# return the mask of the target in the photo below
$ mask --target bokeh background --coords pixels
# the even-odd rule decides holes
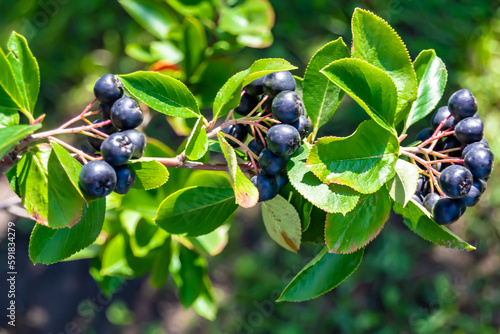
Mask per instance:
[[[81,314],[82,303],[99,297],[99,289],[89,273],[89,260],[65,262],[49,266],[32,266],[27,253],[32,221],[19,217],[16,207],[0,207],[0,235],[1,263],[5,263],[6,223],[15,219],[17,224],[18,308],[17,333],[77,333],[68,324],[75,320],[84,333],[283,333],[500,333],[500,186],[500,169],[496,168],[481,202],[450,229],[477,247],[477,251],[467,253],[434,246],[408,231],[399,216],[393,215],[379,237],[368,246],[361,266],[350,278],[334,291],[308,302],[296,303],[274,303],[277,295],[320,246],[306,244],[298,255],[287,252],[272,241],[266,233],[258,209],[239,212],[231,226],[228,244],[222,253],[209,259],[209,275],[215,287],[220,309],[216,321],[207,321],[192,310],[181,307],[171,278],[163,289],[154,289],[146,277],[128,281],[112,299],[97,303],[102,307],[91,314]],[[168,60],[171,72],[186,82],[209,112],[211,98],[230,75],[247,67],[256,59],[281,56],[300,68],[294,74],[302,76],[309,59],[322,45],[341,36],[350,44],[350,18],[356,6],[372,10],[390,23],[404,40],[413,59],[424,49],[435,49],[449,69],[449,82],[442,103],[458,88],[468,88],[476,95],[486,128],[485,133],[495,155],[500,156],[500,4],[493,0],[400,0],[333,1],[321,0],[269,1],[276,17],[271,32],[250,40],[235,39],[217,31],[217,12],[213,22],[205,18],[200,20],[208,31],[208,44],[214,47],[214,65],[202,75],[181,73],[173,65],[182,58],[182,52],[169,47],[169,39],[159,42],[157,37],[147,31],[116,1],[20,0],[0,0],[0,43],[3,48],[12,30],[25,34],[40,65],[42,83],[36,114],[47,113],[44,127],[49,128],[77,113],[93,99],[92,88],[96,79],[106,73],[126,73],[149,68],[160,60]],[[366,116],[355,103],[346,98],[332,120],[319,134],[349,135]],[[148,119],[147,133],[175,149],[183,142],[182,125],[153,113]],[[13,196],[3,175],[0,180],[0,204]],[[0,282],[0,301],[3,309],[6,301],[4,278]],[[166,2],[196,5],[204,1],[192,0]],[[424,120],[409,133],[414,134],[427,125],[428,120]],[[226,1],[229,6],[240,6],[242,1]],[[0,325],[5,326],[6,318],[1,318]]]

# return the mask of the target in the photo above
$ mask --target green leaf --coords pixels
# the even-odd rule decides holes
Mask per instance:
[[[119,233],[106,243],[102,256],[102,264],[100,274],[106,276],[113,276],[127,278],[132,278],[141,276],[150,271],[154,261],[154,254],[147,254],[150,256],[138,258],[133,255],[129,244],[130,240],[127,234],[123,233]]]
[[[43,125],[39,124],[34,125],[17,125],[1,128],[0,129],[0,157],[2,157],[13,149],[21,140],[34,132],[39,129]]]
[[[299,302],[315,298],[333,289],[341,283],[355,271],[359,265],[363,256],[364,248],[352,254],[335,254],[329,253],[326,247],[297,274],[284,290],[277,301],[279,302],[286,301]]]
[[[66,227],[71,227],[78,222],[82,214],[82,206],[85,201],[84,196],[79,187],[79,174],[82,167],[63,147],[56,143],[51,143],[52,149],[48,159],[47,166],[48,198],[48,226],[55,228]]]
[[[313,133],[317,133],[319,128],[330,120],[337,109],[344,95],[344,91],[341,90],[340,87],[334,84],[320,72],[326,66],[336,60],[349,57],[350,53],[342,38],[340,38],[327,44],[317,51],[309,63],[304,76],[303,87],[303,99],[305,108],[314,126]]]
[[[200,315],[207,319],[212,321],[216,319],[217,309],[217,304],[214,297],[214,290],[210,281],[206,273],[203,277],[203,284],[201,288],[201,291],[198,297],[192,305],[194,310]]]
[[[125,75],[120,75],[119,78],[127,90],[135,97],[147,105],[151,108],[156,110],[161,113],[171,116],[185,118],[200,118],[200,112],[196,99],[186,86],[181,82],[169,76],[156,72],[151,72],[139,71]]]
[[[410,57],[405,45],[399,36],[388,23],[371,12],[357,8],[353,14],[352,23],[353,47],[352,56],[366,61],[387,73],[392,79],[397,89],[398,99],[394,125],[396,125],[406,117],[409,106],[417,97],[417,89],[418,85],[416,75],[412,65]]]
[[[271,5],[268,0],[247,0],[236,6],[231,6],[223,5],[220,11],[220,16],[218,26],[220,29],[238,36],[237,41],[243,45],[255,48],[262,48],[270,46],[273,40],[271,29],[274,24],[274,18],[275,14]]]
[[[203,255],[207,255],[214,256],[220,254],[227,244],[228,242],[228,232],[229,228],[228,224],[226,224],[221,226],[214,231],[208,234],[192,238],[189,239],[196,251]],[[232,216],[226,221],[229,222],[232,220]]]
[[[215,9],[210,0],[197,0],[193,1],[179,0],[166,0],[167,3],[176,11],[184,16],[191,15],[198,17],[207,18],[212,20],[215,13]]]
[[[231,77],[218,92],[213,105],[214,120],[227,114],[232,109],[236,108],[239,104],[241,97],[241,92],[243,87],[252,81],[273,72],[289,71],[297,68],[283,59],[268,58],[270,59],[261,59],[256,61],[246,70],[239,72]]]
[[[395,202],[393,207],[395,212],[404,216],[404,222],[408,228],[421,237],[437,245],[443,246],[454,249],[456,248],[469,251],[477,249],[470,245],[445,227],[434,222],[427,210],[419,204],[412,200],[403,208],[399,203]]]
[[[33,147],[29,152],[25,153],[17,165],[16,172],[17,183],[20,197],[24,207],[30,215],[36,219],[38,223],[46,225],[48,220],[49,212],[48,184],[47,173],[47,164],[51,150],[50,145],[44,144]]]
[[[16,80],[13,69],[7,57],[0,47],[0,108],[12,109],[19,110],[26,112],[24,99]]]
[[[398,157],[399,147],[398,138],[392,133],[380,127],[373,121],[364,121],[358,128],[355,133],[348,137],[325,137],[318,140],[311,149],[307,161],[307,165],[318,178],[328,184],[333,183],[345,185],[365,194],[376,192],[384,184],[395,175],[394,166]]]
[[[359,193],[346,186],[334,184],[325,184],[305,165],[309,151],[306,146],[301,146],[292,156],[288,164],[288,174],[290,182],[297,191],[315,206],[327,212],[334,213],[346,213],[352,210],[358,202],[360,197]]]
[[[321,72],[327,76],[331,81],[337,85],[349,95],[380,125],[388,130],[392,130],[392,126],[394,122],[397,102],[397,89],[391,77],[385,72],[363,60],[350,58],[346,58],[333,62],[324,68]]]
[[[167,182],[169,178],[169,173],[166,167],[160,163],[154,160],[148,161],[141,161],[129,162],[130,166],[134,169],[136,175],[136,179],[133,188],[138,189],[149,190],[157,188],[161,186]]]
[[[299,215],[302,227],[302,231],[304,231],[309,227],[311,216],[310,218],[311,211],[313,207],[313,204],[300,194],[297,191],[289,182],[288,184],[281,189],[279,193],[293,206]]]
[[[32,53],[25,38],[21,35],[13,32],[9,40],[8,45],[9,50],[12,52],[13,60],[11,63],[21,94],[25,102],[26,111],[27,111],[33,115],[40,88],[40,76],[38,63]],[[13,62],[14,62],[18,65],[14,66]]]
[[[197,236],[207,234],[213,231],[225,222],[233,213],[238,207],[235,203],[233,190],[229,188],[190,187],[182,189],[167,197],[160,205],[155,220],[156,224],[166,231],[172,234],[182,234],[188,236]]]
[[[184,21],[182,27],[183,32],[181,45],[180,49],[184,55],[183,63],[186,75],[189,79],[192,76],[204,58],[205,51],[207,47],[207,39],[205,30],[203,26],[196,18],[188,16]]]
[[[205,155],[208,150],[208,138],[205,125],[204,127],[204,117],[200,117],[196,123],[186,144],[185,153],[188,158],[192,160],[199,160]]]
[[[106,200],[102,198],[89,203],[89,208],[84,205],[82,216],[79,222],[71,228],[64,228],[54,229],[37,223],[34,228],[31,235],[29,247],[29,256],[33,263],[51,264],[65,259],[92,244],[97,238],[101,230],[105,214]]]
[[[392,203],[385,187],[383,187],[377,192],[363,197],[358,205],[350,212],[345,215],[339,214],[328,214],[326,222],[325,235],[326,242],[329,250],[334,253],[351,253],[363,248],[376,237],[377,237],[389,217]]]
[[[184,307],[190,307],[204,290],[203,287],[204,283],[203,278],[206,273],[206,263],[205,259],[196,253],[190,250],[185,247],[181,246],[179,253],[179,258],[181,265],[178,272],[176,283],[179,287],[180,293],[179,299]]]
[[[101,263],[99,258],[93,258],[90,265],[89,272],[99,287],[99,290],[109,299],[114,293],[119,291],[122,287],[122,285],[126,281],[122,278],[110,276],[104,276],[100,274],[101,267]],[[91,304],[90,300],[87,301]]]
[[[302,238],[301,243],[311,243],[319,245],[325,245],[325,229],[326,219],[327,213],[324,211],[314,206],[310,214],[310,222],[309,226],[302,234]]]
[[[406,121],[406,129],[420,120],[424,118],[434,109],[441,99],[446,85],[448,74],[444,63],[436,54],[434,50],[423,50],[415,60],[413,65],[416,72],[419,85],[418,90],[418,95],[416,100],[413,104]]]
[[[11,126],[18,125],[20,120],[19,112],[17,110],[13,109],[9,109],[1,108],[0,106],[0,128],[8,127]]]
[[[285,199],[279,195],[273,199],[262,203],[262,213],[264,224],[268,233],[272,239],[284,248],[293,252],[297,253],[300,247],[302,228],[300,218],[294,207]]]
[[[228,166],[230,179],[233,187],[236,203],[245,208],[249,208],[255,206],[257,203],[259,195],[257,188],[253,184],[243,173],[237,163],[236,155],[234,149],[229,145],[220,132],[219,131],[218,136],[220,145],[227,162]]]
[[[219,142],[213,139],[209,139],[208,142],[208,149],[210,152],[214,152],[223,153],[222,149]],[[243,159],[247,157],[246,153],[243,152],[239,150],[234,150],[235,153],[238,158],[242,158]]]
[[[415,193],[417,187],[417,183],[419,175],[418,168],[413,164],[401,159],[398,159],[395,166],[396,174],[393,179],[388,182],[387,186],[389,190],[389,193],[392,199],[397,202],[404,207],[412,197]]]
[[[152,268],[150,278],[150,282],[152,286],[158,289],[165,285],[169,274],[169,267],[172,255],[172,244],[171,237],[167,237],[163,245],[156,256]]]
[[[130,214],[129,210],[125,210],[120,215],[120,219],[123,225],[128,227],[127,231],[130,241],[130,248],[134,257],[141,258],[148,256],[153,251],[163,245],[168,235],[165,231],[161,229],[149,219],[143,219],[139,216],[138,220],[134,222],[134,214]],[[132,220],[128,221],[127,220],[130,216],[132,216]],[[131,226],[126,226],[129,222]],[[132,212],[137,214],[137,212],[132,211]]]
[[[172,26],[177,22],[175,15],[168,10],[168,7],[155,1],[147,0],[120,0],[119,2],[132,18],[140,24],[144,28],[159,39],[165,39]]]

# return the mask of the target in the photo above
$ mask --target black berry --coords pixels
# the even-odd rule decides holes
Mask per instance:
[[[111,118],[111,105],[105,104],[104,103],[100,103],[100,108],[102,112],[102,119],[105,120],[110,120]]]
[[[127,165],[123,165],[121,166],[115,167],[116,176],[117,178],[115,187],[114,192],[121,194],[126,194],[134,184],[136,178],[135,173],[132,168]]]
[[[442,146],[442,150],[446,150],[455,149],[461,148],[464,145],[454,136],[449,136],[443,141]],[[460,157],[461,155],[461,150],[457,150],[449,152],[446,154],[452,157]]]
[[[279,173],[284,169],[285,169],[288,162],[289,158],[288,156],[280,156],[273,153],[268,149],[263,149],[259,156],[259,165],[263,172],[268,175],[275,175]]]
[[[278,189],[282,189],[289,181],[289,180],[286,169],[285,169],[279,173],[275,176],[277,185],[278,185]]]
[[[435,193],[430,193],[425,196],[423,204],[426,209],[431,213],[433,212],[433,209],[438,200],[442,198],[439,194]]]
[[[420,141],[423,142],[430,138],[433,135],[434,131],[432,128],[425,128],[418,133],[415,138],[416,141]]]
[[[263,76],[251,82],[243,88],[243,89],[247,95],[248,94],[254,96],[258,96],[262,94],[263,94],[263,84],[265,76]]]
[[[438,200],[433,209],[433,217],[437,224],[447,224],[452,223],[458,220],[462,216],[465,211],[465,208],[459,199],[443,198]]]
[[[450,98],[448,103],[448,107],[450,112],[454,116],[456,121],[469,117],[472,117],[476,113],[478,108],[476,100],[472,93],[467,89],[461,89],[453,94]]]
[[[296,83],[294,78],[292,74],[288,71],[283,71],[281,72],[277,72],[271,73],[265,76],[263,82],[263,89],[265,94],[272,98],[274,98],[278,94],[283,91],[294,91],[296,87]]]
[[[472,186],[470,190],[467,195],[459,199],[464,206],[469,207],[476,205],[480,198],[483,192],[483,186],[482,182],[478,179],[474,179]]]
[[[304,107],[302,99],[300,98],[298,94],[292,91],[283,91],[276,95],[272,103],[272,109],[273,117],[283,123],[290,124],[296,122],[300,116],[304,115]]]
[[[139,159],[143,156],[146,145],[146,139],[145,135],[141,132],[135,129],[124,131],[122,133],[126,135],[131,141],[134,146],[134,150],[131,157],[133,159]]]
[[[112,74],[107,74],[98,79],[94,87],[94,93],[97,100],[102,103],[106,104],[111,105],[123,95],[123,86],[116,76]]]
[[[242,142],[246,140],[248,133],[248,128],[245,124],[241,124],[237,123],[239,124],[233,124],[228,126],[221,130],[222,132],[231,136]],[[227,138],[227,142],[233,147],[237,147],[240,145],[237,143],[229,138]]]
[[[444,130],[448,129],[452,127],[453,127],[454,122],[454,118],[451,114],[448,107],[444,105],[444,107],[439,108],[434,114],[431,119],[431,127],[435,130],[442,123],[440,122],[444,121],[447,117],[448,119],[444,124],[441,129]]]
[[[483,123],[480,118],[473,117],[469,117],[464,119],[457,123],[455,127],[455,135],[458,140],[464,144],[468,144],[480,141],[483,137],[483,132],[484,128]]]
[[[297,121],[291,124],[292,126],[296,128],[300,135],[301,139],[302,139],[306,138],[309,134],[310,133],[311,125],[312,125],[308,118],[303,115],[301,115]]]
[[[80,187],[85,194],[95,197],[104,197],[110,194],[116,186],[117,178],[114,168],[104,161],[91,161],[82,167],[79,176],[79,183]]]
[[[458,165],[453,165],[444,169],[440,177],[439,184],[442,190],[445,194],[451,198],[460,198],[466,195],[469,191],[472,185],[473,181],[473,176],[470,171],[466,168],[462,166]]]
[[[143,119],[143,114],[138,104],[134,99],[124,96],[118,100],[114,103],[111,109],[111,119],[114,126],[122,130],[133,129],[137,127],[142,123]]]
[[[463,150],[462,153],[462,157],[466,157],[465,156],[468,152],[472,150],[476,150],[481,148],[486,149],[490,149],[489,145],[481,141],[467,145]]]
[[[234,109],[234,110],[237,114],[245,116],[255,109],[260,101],[259,98],[249,94],[245,93],[241,98],[241,100],[239,106]]]
[[[490,149],[480,148],[479,149],[471,150],[465,155],[464,160],[464,166],[468,168],[474,177],[481,179],[485,179],[489,177],[491,173],[493,167],[494,157]]]
[[[94,137],[88,136],[87,135],[87,139],[92,148],[96,151],[100,151],[100,147],[103,141],[103,139],[99,139]],[[96,128],[96,130],[97,130],[104,133],[105,134],[110,135],[117,132],[118,131],[111,123],[104,126]],[[99,123],[104,121],[102,120],[97,120],[92,123],[94,124]],[[96,135],[98,134],[92,133]]]
[[[278,155],[283,156],[289,156],[293,154],[297,149],[300,145],[300,135],[296,128],[290,125],[286,124],[279,124],[270,128],[267,134],[266,140],[267,146],[272,152]]]
[[[134,150],[134,146],[132,142],[128,136],[123,133],[116,133],[111,135],[106,139],[103,142],[101,146],[101,153],[104,160],[108,163],[113,166],[119,166],[125,164],[131,157]]]
[[[256,139],[254,139],[249,142],[248,147],[252,152],[258,156],[262,151],[265,148],[261,141]]]
[[[274,176],[266,175],[262,174],[251,177],[251,182],[255,185],[258,190],[259,194],[259,202],[267,201],[275,197],[278,193],[278,186],[276,180]]]

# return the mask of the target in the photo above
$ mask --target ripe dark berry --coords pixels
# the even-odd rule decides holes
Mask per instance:
[[[286,168],[283,171],[279,173],[275,176],[277,185],[278,185],[278,189],[282,189],[289,181]]]
[[[466,168],[462,166],[458,165],[453,165],[444,169],[440,177],[439,184],[442,190],[445,194],[451,198],[460,198],[466,195],[469,191],[472,185],[473,181],[473,176],[470,171]]]
[[[246,140],[248,133],[248,127],[244,124],[233,124],[221,130],[222,132],[231,136],[237,139],[242,142]],[[229,138],[227,138],[227,142],[233,147],[237,147],[240,145],[237,143]]]
[[[134,146],[132,142],[128,136],[123,133],[116,133],[111,135],[106,139],[103,142],[101,146],[101,153],[104,160],[108,163],[113,166],[119,166],[125,164],[131,157],[134,150]]]
[[[431,137],[433,135],[434,131],[432,128],[426,128],[422,130],[416,135],[415,140],[418,141],[424,142],[425,141]]]
[[[274,98],[278,94],[283,91],[294,91],[296,87],[296,83],[294,78],[292,74],[288,71],[283,71],[281,72],[277,72],[271,73],[265,76],[263,82],[263,89],[265,94],[272,98]]]
[[[234,112],[239,113],[237,114],[245,116],[247,115],[253,110],[255,109],[260,101],[259,98],[252,95],[246,94],[242,95],[240,103],[238,107],[234,109]]]
[[[122,130],[133,129],[137,127],[142,123],[143,119],[143,114],[138,104],[134,99],[124,96],[118,100],[114,103],[111,109],[111,119],[114,126]]]
[[[412,200],[422,205],[423,205],[424,198],[422,194],[418,193],[417,195],[417,193],[412,196]]]
[[[494,157],[490,149],[480,148],[479,149],[471,150],[465,155],[464,160],[464,166],[468,168],[474,177],[481,179],[485,179],[489,177],[491,173],[493,167]]]
[[[490,149],[489,145],[481,141],[467,145],[463,150],[462,153],[462,157],[466,157],[465,156],[468,152],[472,150],[476,150],[482,148],[486,149]]]
[[[263,94],[263,84],[265,76],[263,76],[251,82],[243,88],[243,89],[247,95],[248,94],[254,96],[258,96]]]
[[[292,91],[284,91],[278,94],[277,94],[272,103],[272,107],[273,117],[283,123],[291,124],[297,121],[301,115],[304,115],[304,107],[302,99],[300,98],[298,94]]]
[[[102,112],[102,118],[103,120],[107,120],[111,119],[111,105],[106,104],[102,103],[100,103],[100,108]]]
[[[263,113],[262,114],[262,115],[266,115],[271,113],[272,111],[272,105],[273,99],[271,98],[269,98],[263,102],[261,108]]]
[[[275,175],[285,169],[287,164],[289,160],[289,156],[279,156],[273,153],[268,149],[263,149],[259,156],[259,165],[263,172],[268,175]]]
[[[300,145],[300,135],[298,131],[293,126],[286,124],[279,124],[270,128],[267,134],[266,140],[267,146],[272,152],[278,155],[283,156],[290,156],[297,150]]]
[[[265,148],[261,141],[256,139],[254,139],[249,142],[248,147],[252,152],[258,156],[262,151]]]
[[[308,118],[303,115],[301,115],[297,121],[291,124],[291,125],[295,127],[299,133],[301,138],[302,139],[306,138],[309,135],[311,126],[312,125]]]
[[[433,209],[435,205],[441,198],[441,197],[439,194],[435,193],[430,193],[426,196],[425,197],[423,203],[424,207],[431,213],[433,212]]]
[[[449,110],[454,117],[458,121],[465,118],[474,116],[478,108],[476,100],[472,93],[467,89],[461,89],[453,94],[449,99],[448,106]]]
[[[278,186],[276,180],[274,176],[266,175],[262,174],[251,177],[251,182],[255,185],[258,190],[259,194],[259,202],[267,201],[275,197],[278,193]]]
[[[143,156],[146,145],[146,139],[145,135],[141,132],[135,129],[124,131],[122,133],[126,135],[131,141],[134,146],[134,150],[132,154],[131,159],[139,159]]]
[[[459,199],[443,198],[438,200],[433,209],[433,217],[437,224],[447,224],[452,223],[458,220],[462,216],[465,211],[465,208]]]
[[[135,173],[132,168],[127,165],[123,165],[121,166],[115,167],[115,170],[117,179],[114,191],[119,194],[126,194],[134,184],[136,178]]]
[[[101,160],[102,161],[91,161],[82,167],[79,176],[79,183],[80,187],[85,194],[95,197],[104,197],[110,194],[116,186],[117,178],[114,168],[106,162]]]
[[[87,139],[92,148],[96,151],[100,151],[100,147],[103,141],[103,139],[99,139],[94,137],[88,136],[87,135]],[[100,127],[96,128],[96,131],[97,130],[104,133],[108,135],[110,135],[117,132],[118,130],[111,124],[107,124],[107,125]],[[97,120],[92,123],[94,124],[99,123],[104,121],[102,120]]]
[[[94,87],[94,93],[97,100],[102,103],[106,104],[111,105],[117,100],[122,97],[123,93],[123,86],[116,76],[112,74],[107,74],[98,79]]]
[[[443,142],[442,146],[442,150],[446,150],[455,149],[461,148],[464,145],[454,136],[448,136]],[[455,150],[457,151],[448,152],[447,154],[452,157],[460,157],[461,155],[461,150]]]
[[[483,192],[483,185],[480,179],[474,179],[472,186],[470,190],[467,195],[461,198],[460,200],[463,205],[467,207],[471,207],[477,204]]]
[[[429,178],[423,175],[419,175],[419,177],[417,183],[417,187],[415,193],[415,194],[420,195],[422,195],[422,197],[425,197],[428,193],[430,189],[429,180]]]
[[[449,117],[447,121],[444,124],[441,129],[444,130],[451,128],[454,124],[454,118],[451,114],[447,106],[446,106],[439,108],[434,114],[431,119],[431,127],[435,130],[441,123],[443,121],[448,117]]]
[[[455,127],[455,135],[458,140],[464,144],[468,144],[480,141],[483,137],[483,132],[484,128],[483,123],[480,118],[470,117],[464,119],[457,123]]]

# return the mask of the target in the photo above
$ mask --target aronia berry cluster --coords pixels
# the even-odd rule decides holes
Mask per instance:
[[[82,190],[88,195],[95,197],[105,197],[113,191],[120,194],[126,194],[135,182],[135,174],[132,168],[126,164],[131,159],[138,159],[142,157],[146,144],[146,139],[143,133],[135,129],[143,122],[143,114],[137,102],[133,99],[124,95],[123,85],[115,75],[107,74],[98,79],[94,87],[94,93],[96,98],[100,103],[102,119],[94,121],[94,123],[110,120],[109,124],[96,129],[109,137],[105,138],[87,137],[92,148],[102,154],[102,160],[90,161],[83,166],[79,177],[79,183]]]
[[[416,155],[415,162],[421,172],[413,199],[423,205],[432,214],[435,221],[440,224],[448,224],[457,221],[464,213],[467,207],[471,207],[477,204],[486,187],[486,183],[492,171],[494,156],[486,140],[483,136],[484,126],[477,113],[478,109],[476,99],[468,89],[461,89],[453,94],[450,98],[447,106],[439,108],[434,114],[431,120],[431,127],[423,130],[417,135],[416,140],[422,142],[418,147],[421,153]],[[430,160],[431,156],[435,160]]]

